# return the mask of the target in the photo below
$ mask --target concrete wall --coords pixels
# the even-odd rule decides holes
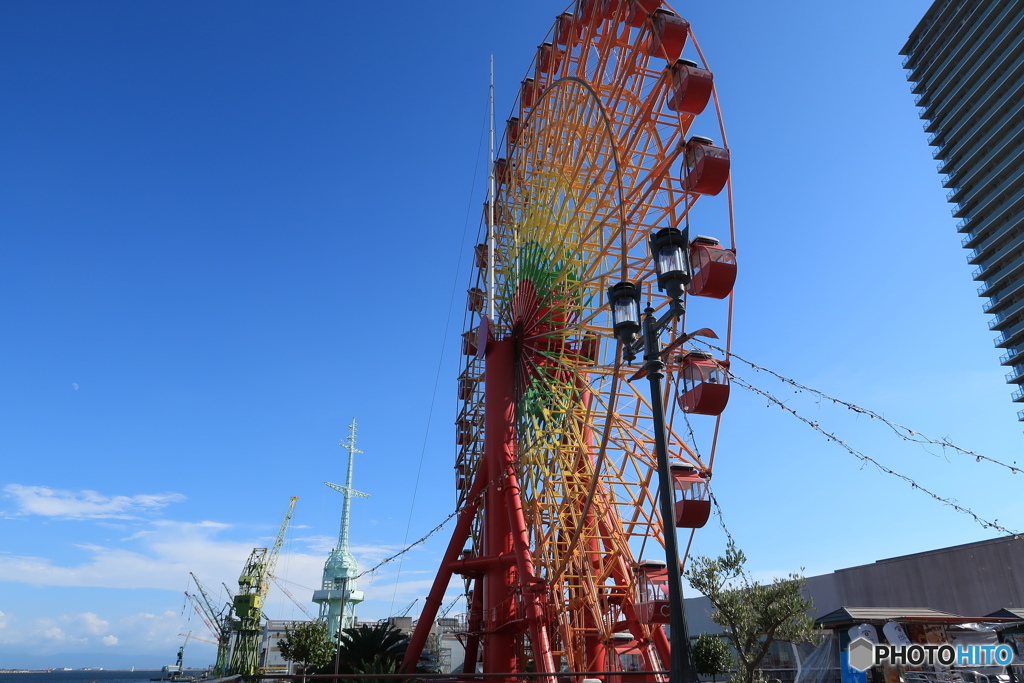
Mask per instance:
[[[807,578],[807,589],[816,606],[814,616],[822,616],[841,607],[925,607],[965,616],[984,616],[1004,607],[1024,607],[1024,538],[1005,537],[996,539],[878,561],[872,564],[837,570],[832,573]],[[685,604],[690,635],[695,636],[703,632],[716,633],[721,631],[707,614],[711,609],[709,601],[703,597],[686,599]]]

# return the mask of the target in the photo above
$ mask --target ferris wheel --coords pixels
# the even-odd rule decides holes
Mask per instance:
[[[485,206],[490,235],[478,248],[462,347],[465,362],[458,380],[456,487],[460,516],[421,623],[454,573],[466,579],[470,610],[465,670],[482,658],[484,672],[617,671],[630,656],[642,671],[667,669],[670,645],[660,625],[668,622],[663,525],[658,510],[658,475],[651,399],[617,314],[647,301],[649,315],[664,322],[664,381],[660,386],[675,495],[668,534],[703,527],[711,513],[708,492],[722,412],[728,400],[728,357],[714,358],[693,345],[694,335],[731,339],[732,291],[736,268],[728,150],[712,75],[687,21],[660,0],[581,0],[558,18],[521,85],[516,108],[506,124],[503,155],[494,161],[492,198]]]

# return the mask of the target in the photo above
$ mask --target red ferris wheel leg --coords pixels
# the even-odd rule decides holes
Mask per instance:
[[[502,556],[509,557],[513,551],[513,541],[508,515],[505,510],[504,480],[490,481],[484,495],[483,544],[484,557],[490,560],[483,574],[484,645],[483,650],[483,673],[506,673],[516,671],[516,631],[509,623],[515,619],[513,591],[514,571],[508,563],[499,561]],[[507,472],[515,461],[514,341],[509,340],[495,341],[488,343],[485,370],[485,430],[483,468],[494,479]]]
[[[473,520],[479,507],[480,495],[487,481],[486,463],[477,473],[466,499],[466,505],[460,513],[450,541],[424,605],[422,613],[410,639],[400,671],[414,672],[444,596],[470,532]]]
[[[546,585],[535,574],[518,480],[515,471],[515,341],[491,341],[487,350],[485,376],[485,468],[498,481],[492,481],[484,497],[484,553],[491,561],[483,576],[483,593],[486,628],[484,655],[484,673],[514,672],[525,667],[525,661],[517,664],[515,660],[522,634],[522,624],[524,619],[529,633],[535,672],[553,674],[555,670],[545,620]],[[493,561],[511,553],[514,557],[515,572],[509,563]],[[541,683],[553,683],[553,679],[541,679]]]
[[[482,631],[483,615],[483,596],[482,581],[480,577],[475,577],[473,581],[473,590],[468,607],[468,633],[466,640],[463,667],[463,673],[475,673],[479,654],[480,632]]]
[[[538,673],[552,673],[556,671],[551,653],[550,641],[548,636],[544,604],[547,588],[546,583],[535,575],[533,562],[529,547],[529,537],[524,516],[519,484],[514,469],[510,468],[505,485],[506,503],[509,520],[513,533],[513,543],[519,579],[519,586],[530,636],[531,649],[534,660],[534,670]],[[554,679],[550,677],[539,678],[537,683],[554,683]]]

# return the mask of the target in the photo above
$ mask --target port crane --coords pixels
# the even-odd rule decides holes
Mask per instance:
[[[230,659],[229,675],[255,676],[257,672],[259,643],[263,613],[262,607],[269,589],[270,577],[274,574],[287,529],[291,520],[298,497],[292,497],[272,548],[254,548],[247,561],[238,579],[239,590],[233,597],[233,609],[237,621],[233,623],[235,630],[235,646]]]
[[[209,592],[195,574],[189,572],[199,592],[198,596],[186,590],[185,594],[212,634],[216,638],[217,654],[214,669],[214,676],[219,677],[226,675],[228,664],[228,659],[230,632],[231,603],[222,604],[219,609],[215,608]]]
[[[205,643],[217,645],[218,644],[214,641],[192,635],[190,630],[189,634],[185,634],[179,633],[178,636],[183,636],[189,639]]]
[[[316,621],[317,619],[304,605],[300,603],[290,590],[283,584],[283,580],[274,575],[270,576],[274,583],[291,601],[298,608],[312,621]]]

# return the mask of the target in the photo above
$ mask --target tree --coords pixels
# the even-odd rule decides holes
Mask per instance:
[[[340,637],[340,657],[338,669],[340,673],[396,673],[403,658],[409,639],[403,632],[387,622],[381,622],[373,625],[363,624],[359,626],[344,629]]]
[[[799,574],[792,573],[786,578],[777,578],[769,584],[756,583],[744,570],[745,556],[730,540],[724,556],[712,559],[704,556],[694,558],[684,574],[692,587],[707,597],[715,608],[710,617],[725,630],[725,636],[735,651],[740,665],[732,683],[753,683],[758,680],[756,670],[767,654],[774,641],[801,642],[812,639],[815,631],[813,619],[806,614],[813,606],[812,600],[803,596],[805,581]]]
[[[720,637],[705,633],[699,636],[694,643],[692,650],[696,665],[696,669],[699,674],[713,676],[713,681],[717,681],[717,676],[729,670],[733,665],[734,659],[726,642]]]
[[[328,628],[326,622],[318,620],[316,621],[299,623],[294,629],[285,628],[285,638],[278,641],[278,645],[281,655],[285,660],[300,664],[305,675],[309,670],[321,668],[330,662],[334,653],[335,645],[328,633]]]

